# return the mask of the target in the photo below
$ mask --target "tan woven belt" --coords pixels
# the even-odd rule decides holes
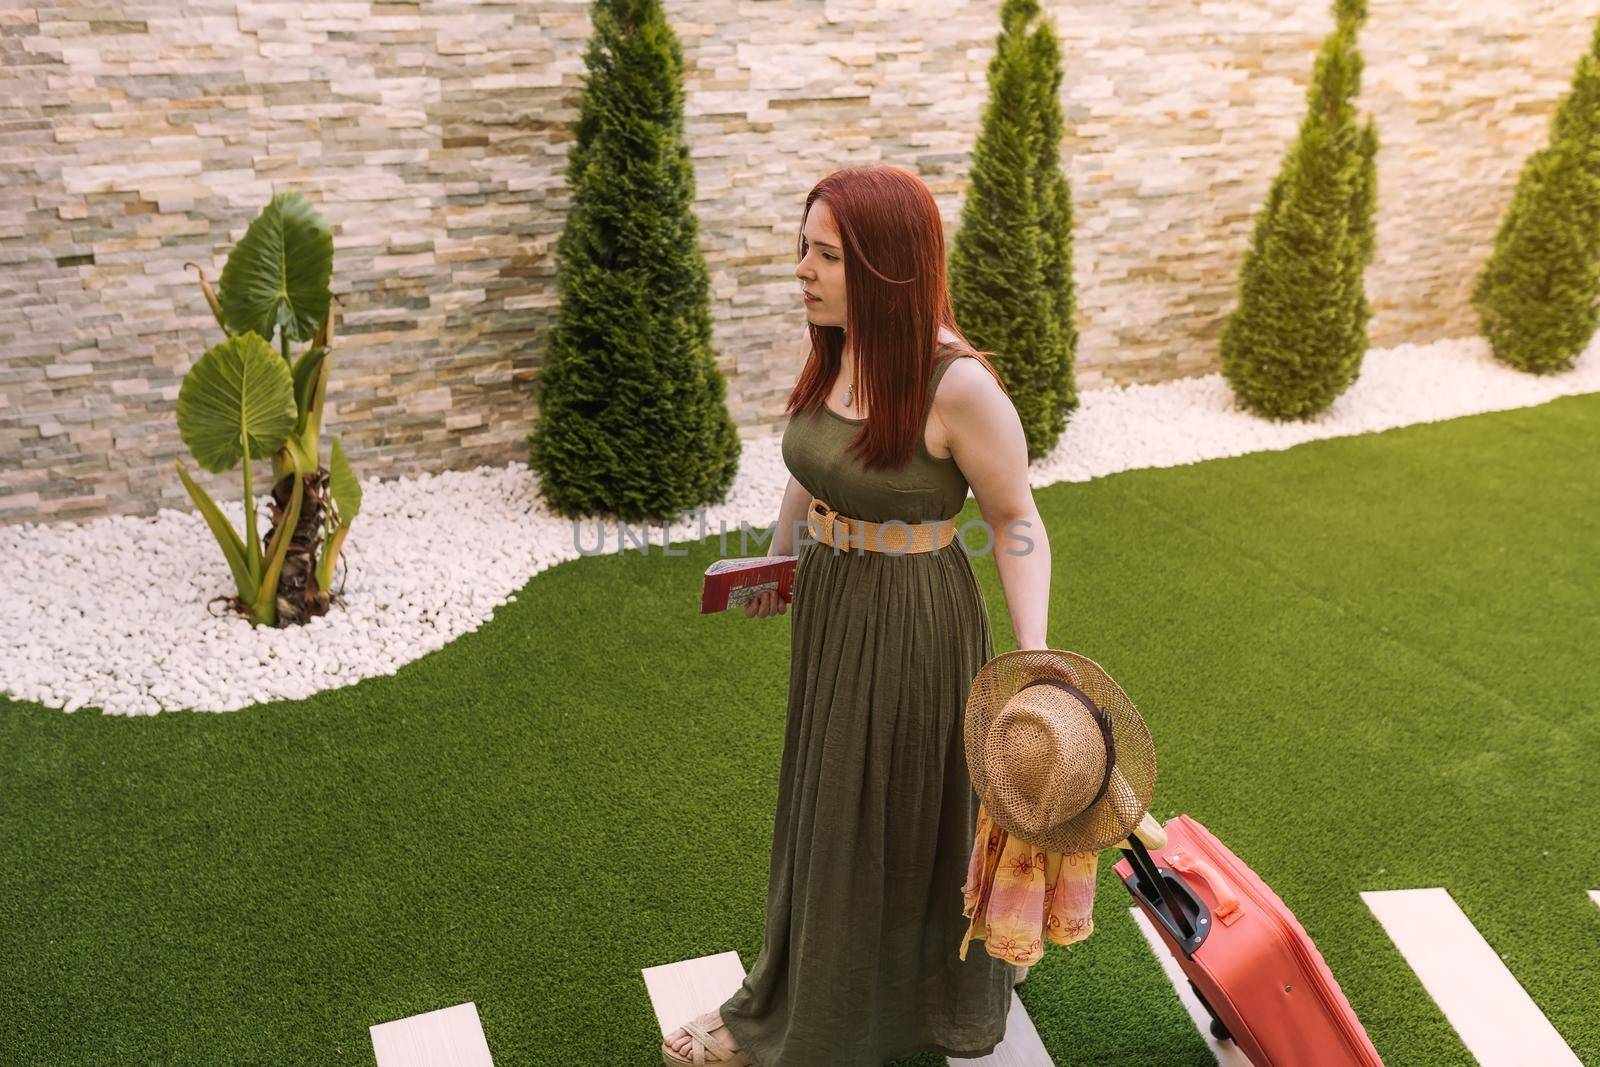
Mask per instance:
[[[947,546],[955,535],[954,520],[942,520],[932,523],[923,522],[912,524],[900,520],[878,523],[842,515],[819,498],[813,497],[807,512],[808,527],[813,538],[822,543],[845,549],[859,549],[896,554],[932,551]]]

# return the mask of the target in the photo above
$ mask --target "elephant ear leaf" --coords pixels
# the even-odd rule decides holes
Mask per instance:
[[[343,451],[340,437],[336,436],[332,439],[330,470],[330,489],[342,522],[349,524],[360,511],[362,495],[360,484],[347,461]]]
[[[322,553],[316,564],[315,577],[319,588],[330,589],[333,570],[353,520],[359,512],[361,504],[361,487],[349,465],[343,450],[340,437],[335,435],[332,440],[330,467],[330,488],[339,525],[324,544]]]
[[[331,228],[300,193],[275,194],[232,250],[220,279],[220,297],[227,326],[236,334],[252,330],[271,343],[278,328],[293,343],[312,339],[329,310],[333,247]]]
[[[202,468],[214,473],[233,469],[247,450],[251,460],[272,457],[282,446],[296,425],[297,411],[290,369],[261,336],[251,332],[230,338],[207,351],[187,373],[181,384],[177,403],[177,419],[181,438]]]

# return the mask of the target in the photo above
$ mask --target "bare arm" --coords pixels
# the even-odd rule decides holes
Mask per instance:
[[[767,555],[796,555],[797,530],[804,521],[812,496],[791,474],[785,491],[778,518],[777,526]]]
[[[777,523],[767,555],[796,555],[797,525],[804,520],[812,495],[791,475],[781,504]],[[782,599],[775,590],[768,590],[759,594],[746,604],[746,617],[751,618],[764,618],[787,612],[789,601]]]
[[[1000,386],[976,360],[958,359],[945,373],[935,404],[954,458],[972,489],[988,531],[1018,648],[1045,648],[1051,574],[1050,544],[1029,485],[1025,435],[1015,408]],[[970,542],[974,550],[981,550],[981,542]]]

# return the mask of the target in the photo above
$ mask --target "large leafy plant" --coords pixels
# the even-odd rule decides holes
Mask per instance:
[[[230,470],[242,460],[246,534],[242,537],[178,459],[177,472],[223,551],[238,591],[229,604],[253,623],[281,627],[326,613],[333,567],[360,506],[361,492],[336,435],[332,440],[330,470],[321,465],[320,441],[331,337],[332,234],[326,222],[299,192],[274,195],[232,250],[215,289],[197,265],[202,291],[226,338],[199,358],[182,381],[176,406],[180,436],[198,464],[213,474]],[[258,539],[251,462],[269,458],[273,466],[272,525],[266,537]],[[297,357],[292,346],[310,343]]]

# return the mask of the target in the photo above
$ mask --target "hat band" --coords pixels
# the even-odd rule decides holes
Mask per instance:
[[[1085,811],[1094,806],[1107,792],[1115,762],[1115,753],[1110,716],[1082,691],[1066,683],[1053,679],[1038,679],[1020,687],[1018,691],[1037,685],[1051,685],[1070,693],[1087,705],[1102,735],[1106,751],[1105,767],[1102,782],[1093,799],[1083,807]]]

